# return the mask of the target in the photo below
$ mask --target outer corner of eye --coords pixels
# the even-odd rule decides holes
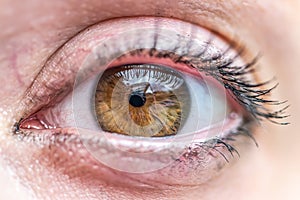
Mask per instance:
[[[212,34],[209,30],[181,21],[169,19],[141,18],[108,21],[91,27],[79,44],[76,39],[70,41],[72,49],[62,49],[77,56],[81,50],[72,47],[83,45],[92,48],[81,55],[77,64],[76,57],[72,57],[74,65],[69,65],[65,62],[53,72],[51,63],[45,66],[44,72],[50,71],[36,78],[46,81],[42,88],[51,100],[46,104],[42,101],[34,103],[40,103],[39,110],[21,122],[21,128],[38,130],[57,129],[68,131],[68,127],[76,127],[79,131],[79,136],[88,151],[95,157],[98,162],[123,173],[138,174],[146,179],[154,182],[164,173],[163,182],[184,185],[201,184],[214,176],[221,166],[229,162],[232,155],[238,153],[233,146],[242,145],[237,138],[246,132],[249,134],[247,120],[250,114],[242,103],[241,97],[239,92],[246,92],[244,81],[247,76],[245,65],[240,65],[242,60],[234,50],[224,48],[231,46],[216,36],[212,43],[210,39]],[[70,86],[74,87],[64,98],[59,95]],[[191,34],[186,34],[188,29]],[[241,99],[237,104],[236,99]],[[54,76],[61,81],[55,80]],[[37,92],[30,92],[37,95]],[[59,52],[56,56],[60,57]]]

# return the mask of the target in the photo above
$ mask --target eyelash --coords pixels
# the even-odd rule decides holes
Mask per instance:
[[[247,79],[248,75],[254,72],[254,67],[258,60],[258,57],[254,58],[251,62],[241,66],[234,66],[230,65],[243,53],[244,48],[241,48],[237,55],[230,59],[223,59],[228,51],[235,48],[233,42],[232,42],[227,50],[218,55],[203,59],[201,57],[209,47],[213,39],[210,39],[203,51],[198,53],[198,55],[189,55],[189,48],[187,47],[186,52],[181,55],[180,56],[174,53],[177,49],[176,48],[170,51],[158,51],[156,48],[156,39],[154,42],[152,49],[141,49],[128,53],[132,56],[145,53],[151,57],[160,58],[169,58],[175,63],[181,63],[186,65],[214,78],[228,90],[230,95],[252,115],[259,122],[265,119],[277,124],[286,125],[289,123],[279,122],[276,120],[286,118],[285,112],[288,106],[285,107],[277,111],[272,111],[266,108],[267,104],[274,106],[285,104],[286,102],[267,100],[266,97],[276,88],[277,84],[269,89],[262,89],[260,88],[265,87],[271,82],[269,81],[258,84],[252,84],[250,80]],[[227,162],[229,162],[228,158],[222,152],[217,149],[224,148],[234,157],[234,154],[239,155],[238,151],[229,143],[235,140],[236,135],[244,135],[249,137],[257,144],[251,132],[253,120],[251,117],[245,119],[244,123],[234,130],[233,130],[224,137],[216,137],[204,142],[198,143],[197,146],[201,149],[207,148],[215,151],[221,155]],[[40,138],[41,136],[37,134],[37,135],[20,130],[20,125],[23,119],[14,125],[14,133],[19,136],[22,135],[22,138],[35,137]],[[54,135],[59,138],[69,137],[63,134],[58,133]],[[195,149],[193,149],[193,154],[197,153]],[[180,41],[178,41],[178,49],[180,45]]]
[[[262,87],[266,87],[274,80],[253,84],[245,77],[255,72],[255,66],[261,56],[257,56],[249,62],[241,66],[231,66],[237,57],[241,56],[245,48],[243,47],[233,59],[225,61],[221,60],[234,45],[232,42],[228,49],[220,55],[199,61],[203,64],[204,63],[208,64],[200,66],[194,64],[200,57],[208,48],[212,40],[209,40],[204,51],[199,53],[197,56],[191,56],[187,54],[179,56],[173,53],[176,50],[169,52],[158,52],[155,47],[150,50],[148,55],[158,58],[169,58],[175,63],[181,63],[189,66],[214,78],[222,84],[223,84],[226,89],[230,91],[230,94],[233,99],[249,111],[254,118],[259,122],[266,120],[279,125],[288,125],[290,122],[279,122],[278,120],[284,119],[290,116],[285,114],[285,112],[290,106],[285,106],[279,110],[273,111],[270,109],[266,108],[266,105],[279,106],[287,103],[287,101],[279,101],[266,99],[278,85],[278,83],[266,89],[261,89]],[[232,135],[236,135],[237,133],[233,134],[229,134],[227,138],[217,138],[211,139],[214,141],[225,146],[230,153],[234,152],[238,153],[234,148],[225,142],[227,140],[233,140]],[[258,145],[255,139],[247,129],[240,127],[235,131],[239,134],[248,135],[255,143],[257,147]],[[129,53],[132,56],[138,55],[148,50],[140,49]],[[213,64],[214,62],[219,64]]]
[[[278,84],[267,89],[260,89],[263,87],[267,87],[273,80],[255,84],[252,84],[246,77],[255,71],[255,66],[260,56],[255,57],[252,61],[241,66],[229,66],[234,62],[236,58],[242,54],[244,48],[232,59],[228,61],[218,60],[225,56],[227,52],[231,47],[223,53],[215,57],[212,57],[205,60],[206,65],[198,66],[194,62],[198,60],[200,56],[190,58],[186,58],[190,55],[184,55],[178,56],[171,52],[159,52],[155,56],[153,52],[157,52],[155,48],[151,49],[149,55],[159,58],[169,58],[175,62],[185,64],[216,79],[218,81],[228,90],[229,90],[231,95],[237,102],[243,106],[259,121],[266,119],[273,123],[281,125],[288,125],[288,122],[279,122],[275,120],[290,117],[284,113],[289,106],[286,106],[281,109],[274,111],[266,108],[266,104],[274,106],[282,105],[288,103],[285,101],[269,100],[265,98],[275,89],[277,88]],[[144,48],[130,53],[131,57],[144,51]],[[203,54],[206,52],[202,52],[199,54]],[[203,59],[199,62],[203,63]],[[208,47],[210,42],[207,42]],[[212,63],[216,62],[216,64]]]

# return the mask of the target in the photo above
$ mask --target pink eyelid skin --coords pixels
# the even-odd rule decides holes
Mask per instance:
[[[131,19],[122,21],[123,27],[121,25],[118,29],[108,30],[109,22],[101,26],[90,27],[64,45],[55,55],[51,57],[36,78],[31,86],[26,92],[24,100],[20,103],[20,110],[23,114],[24,118],[19,127],[31,137],[42,138],[46,141],[53,136],[53,139],[50,143],[60,147],[65,146],[69,152],[74,152],[75,157],[83,158],[86,163],[82,165],[92,168],[90,172],[96,176],[84,180],[90,183],[96,179],[105,179],[109,182],[115,181],[122,182],[122,177],[126,177],[125,180],[131,180],[133,185],[157,187],[176,185],[197,185],[205,182],[217,174],[226,163],[221,154],[219,154],[210,148],[199,145],[204,141],[197,142],[197,135],[194,142],[184,148],[184,152],[171,164],[161,169],[151,172],[137,174],[133,173],[123,172],[109,168],[90,155],[83,144],[84,142],[78,140],[78,131],[76,127],[70,128],[60,126],[60,122],[66,117],[59,109],[55,109],[56,104],[62,101],[64,97],[72,91],[77,73],[85,63],[86,59],[93,51],[93,47],[104,38],[123,31],[132,23]],[[240,125],[242,118],[243,112],[239,105],[232,100],[228,94],[229,105],[234,109],[235,117],[226,119],[226,125],[222,127],[224,132],[229,132],[232,128]],[[134,19],[135,25],[146,23],[162,24],[166,27],[178,27],[186,25],[179,21],[159,18],[154,20],[149,18]],[[154,59],[147,58],[148,62],[170,66],[176,69],[195,75],[196,71],[186,66],[180,65],[170,65],[170,59],[161,59],[159,63]],[[146,61],[141,59],[137,60],[133,56],[131,60],[126,58],[120,61],[111,62],[111,66],[117,66],[130,61],[130,63]],[[205,156],[201,161],[199,156],[205,151]],[[224,151],[225,156],[231,157],[229,152]],[[101,34],[101,30],[105,30],[105,34]],[[210,36],[205,32],[206,39]],[[184,30],[191,31],[181,27],[180,30]],[[215,87],[221,87],[219,83]],[[60,143],[62,139],[66,142]],[[65,159],[70,161],[69,158]]]

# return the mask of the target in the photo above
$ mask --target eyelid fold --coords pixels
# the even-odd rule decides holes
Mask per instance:
[[[212,75],[234,94],[232,96],[259,120],[266,119],[272,122],[280,124],[289,124],[284,122],[278,122],[278,120],[286,118],[285,112],[287,107],[273,112],[271,109],[266,108],[263,104],[280,105],[287,103],[263,99],[262,98],[270,93],[275,87],[268,89],[259,89],[265,86],[269,82],[258,84],[250,84],[253,80],[252,71],[257,59],[245,64],[238,56],[246,50],[242,47],[241,52],[235,52],[232,46],[223,41],[212,33],[205,29],[188,23],[177,20],[161,18],[142,17],[138,18],[118,19],[102,23],[88,28],[72,39],[57,51],[46,63],[20,101],[17,111],[20,117],[24,118],[44,107],[50,107],[53,99],[60,100],[73,89],[75,82],[81,81],[90,75],[99,72],[100,66],[107,65],[119,56],[123,56],[132,51],[143,49],[149,49],[150,53],[156,48],[161,51],[167,49],[172,55],[176,54],[175,58],[168,57],[166,53],[160,53],[156,56],[171,58],[175,63],[189,63],[191,67],[198,70],[202,70],[207,74]],[[114,38],[116,40],[108,46],[105,41]],[[229,77],[219,77],[215,72],[227,75]],[[139,33],[136,29],[140,30],[143,39],[138,37]],[[164,44],[160,38],[168,38]],[[107,57],[107,52],[115,54]],[[192,56],[192,59],[187,59],[187,55]],[[165,45],[169,48],[165,48],[159,45]],[[133,40],[131,35],[136,35]],[[243,100],[244,96],[248,99]],[[229,76],[237,76],[232,78]],[[248,87],[244,89],[240,87]],[[123,35],[121,38],[119,34]]]
[[[131,18],[122,20],[120,27],[118,20],[114,21],[105,22],[98,26],[91,27],[72,39],[51,57],[34,80],[32,85],[26,92],[23,99],[20,103],[20,110],[24,117],[28,116],[32,110],[39,110],[41,107],[49,104],[51,100],[68,93],[72,90],[76,79],[79,81],[99,70],[100,66],[108,66],[113,60],[127,52],[137,49],[155,49],[173,51],[178,55],[183,57],[188,53],[200,54],[201,59],[220,56],[229,45],[216,39],[210,41],[211,37],[211,33],[205,29],[180,21],[161,18],[151,18],[129,19]],[[136,37],[138,39],[132,39],[131,35],[138,35],[140,31],[143,36],[143,40]],[[234,51],[227,52],[228,58],[233,57]],[[169,39],[164,43],[159,40],[160,37]],[[241,61],[235,60],[239,65],[244,63]],[[167,48],[163,47],[165,44]]]

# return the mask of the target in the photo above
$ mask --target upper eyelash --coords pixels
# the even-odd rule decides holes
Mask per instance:
[[[246,79],[246,75],[255,72],[255,66],[261,56],[257,56],[243,66],[232,66],[232,63],[243,53],[245,48],[243,46],[234,57],[228,60],[223,59],[229,50],[234,47],[233,43],[222,53],[214,57],[210,57],[205,59],[199,58],[203,55],[212,41],[210,38],[207,43],[206,48],[197,55],[179,55],[181,56],[176,55],[176,48],[173,52],[166,51],[160,52],[153,48],[149,50],[149,55],[160,58],[170,58],[176,63],[180,63],[185,64],[215,78],[218,81],[227,89],[231,91],[230,95],[240,104],[246,108],[252,115],[255,118],[259,121],[265,119],[273,123],[281,125],[287,125],[290,123],[277,121],[289,117],[289,115],[284,114],[290,105],[285,106],[276,110],[269,109],[265,105],[277,106],[282,105],[287,103],[287,101],[270,100],[266,98],[280,84],[276,83],[275,85],[265,89],[261,89],[268,86],[273,80],[254,84]],[[130,52],[130,55],[140,54],[146,49],[140,49]],[[201,65],[193,64],[200,59]]]

